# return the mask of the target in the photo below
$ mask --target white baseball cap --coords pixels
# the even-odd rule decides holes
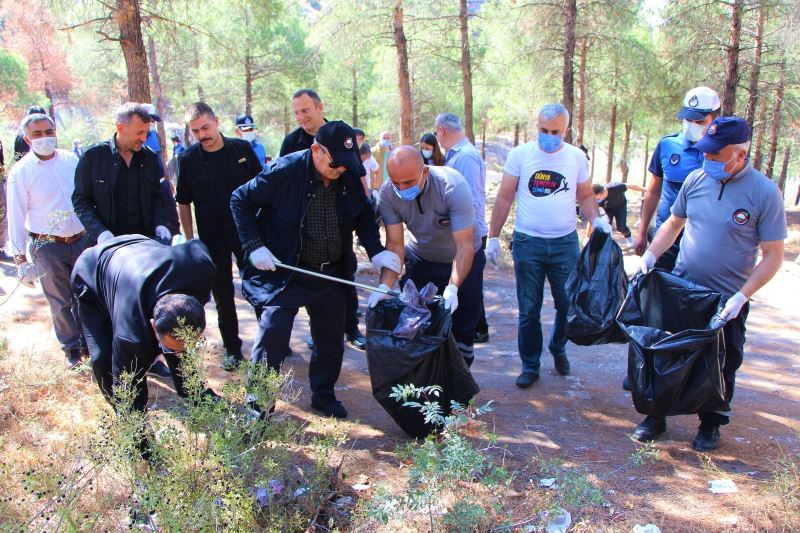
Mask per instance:
[[[704,86],[700,86],[692,89],[686,93],[682,107],[677,114],[677,118],[681,119],[696,120],[702,120],[710,113],[719,110],[720,106],[720,100],[717,92],[710,88]]]

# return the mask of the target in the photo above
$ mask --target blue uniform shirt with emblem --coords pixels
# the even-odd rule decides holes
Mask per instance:
[[[658,229],[662,223],[668,219],[671,214],[670,210],[676,199],[683,183],[688,175],[693,171],[701,167],[704,159],[704,154],[694,148],[694,144],[687,140],[681,131],[664,137],[659,141],[654,150],[648,169],[653,175],[662,178],[661,196],[654,228]]]

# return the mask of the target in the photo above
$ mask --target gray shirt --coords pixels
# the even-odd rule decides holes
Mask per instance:
[[[378,201],[379,211],[386,225],[405,223],[411,235],[408,247],[414,254],[425,260],[440,263],[452,263],[456,254],[456,246],[452,233],[475,225],[472,195],[468,184],[458,172],[446,167],[429,167],[429,173],[422,191],[416,200],[410,201],[400,199],[394,191],[391,181],[386,181],[381,188]],[[473,250],[478,251],[481,247],[481,236],[474,230],[473,239]]]
[[[725,184],[707,177],[701,168],[693,171],[686,179],[671,209],[673,215],[687,219],[674,274],[721,292],[731,294],[739,291],[754,270],[760,242],[782,240],[787,237],[785,211],[781,194],[777,186],[748,162],[745,168],[735,175]]]

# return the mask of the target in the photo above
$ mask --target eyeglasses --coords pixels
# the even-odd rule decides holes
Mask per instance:
[[[337,169],[341,166],[344,166],[342,165],[337,165],[334,161],[331,155],[325,146],[319,145],[322,152],[331,160],[328,164],[329,167],[333,169]]]

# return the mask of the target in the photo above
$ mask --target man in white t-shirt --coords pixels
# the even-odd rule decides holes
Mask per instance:
[[[565,351],[566,339],[564,331],[568,306],[565,284],[578,259],[579,249],[576,229],[575,200],[596,229],[610,233],[611,228],[607,221],[600,217],[589,179],[586,157],[581,150],[563,141],[569,122],[569,113],[560,103],[542,106],[537,119],[538,141],[524,144],[511,150],[506,161],[501,184],[492,213],[486,254],[491,263],[498,264],[500,256],[499,235],[516,198],[516,219],[512,245],[519,311],[518,347],[523,369],[516,381],[517,387],[528,388],[538,379],[543,340],[540,318],[545,277],[549,282],[556,309],[556,318],[552,328],[548,349],[553,356],[556,370],[562,375],[570,374],[570,365]]]

